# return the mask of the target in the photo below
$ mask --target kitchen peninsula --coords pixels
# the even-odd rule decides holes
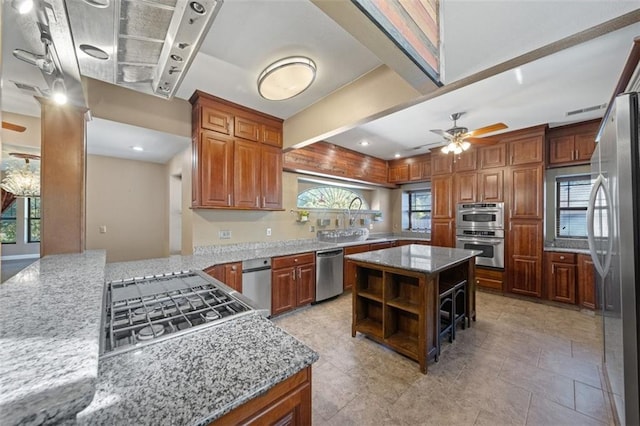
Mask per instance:
[[[475,257],[480,251],[418,245],[408,245],[346,256],[347,260],[356,265],[356,281],[353,292],[352,333],[353,338],[359,332],[419,362],[421,372],[427,374],[427,361],[437,355],[439,300],[439,287],[444,284],[455,284],[466,282],[466,310],[470,319],[475,320]]]

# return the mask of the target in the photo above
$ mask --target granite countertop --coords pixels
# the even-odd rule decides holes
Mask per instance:
[[[470,259],[481,253],[481,251],[418,245],[412,245],[403,246],[345,256],[348,259],[414,271],[430,273],[435,273],[447,269],[452,266],[463,261]]]
[[[71,418],[90,403],[93,396],[98,370],[98,355],[104,281],[105,251],[88,251],[82,254],[47,256],[35,262],[17,275],[0,285],[0,425],[54,423]]]
[[[556,239],[552,241],[545,241],[544,251],[549,251],[562,252],[584,254],[590,254],[588,243],[587,239]]]
[[[79,414],[77,420],[79,424],[159,424],[202,425],[207,424],[258,395],[316,361],[319,355],[260,315],[254,314],[161,342],[145,346],[140,349],[101,359],[96,394],[90,406]]]

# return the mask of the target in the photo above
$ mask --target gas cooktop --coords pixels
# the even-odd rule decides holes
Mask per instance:
[[[245,297],[200,271],[184,271],[174,273],[108,282],[106,288],[106,301],[104,321],[104,338],[100,356],[106,357],[164,339],[177,336],[200,328],[217,324],[232,318],[251,313],[254,309]]]

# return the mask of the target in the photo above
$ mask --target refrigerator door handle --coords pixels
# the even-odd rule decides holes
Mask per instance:
[[[607,223],[608,227],[607,231],[609,235],[612,231],[612,222],[611,199],[604,176],[599,175],[592,187],[589,199],[587,211],[587,235],[590,254],[595,268],[600,276],[603,277],[607,276],[611,261],[613,246],[613,239],[608,235],[608,246],[604,264],[601,263],[597,253],[595,241],[595,233],[594,222],[596,197],[600,188],[602,188],[607,204]]]

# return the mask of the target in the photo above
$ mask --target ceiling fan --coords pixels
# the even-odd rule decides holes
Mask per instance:
[[[26,129],[26,127],[12,123],[4,121],[2,121],[2,128],[18,132],[24,132]]]
[[[481,138],[477,137],[484,134],[490,133],[508,128],[504,123],[497,123],[483,127],[470,131],[466,127],[458,126],[457,121],[465,112],[460,112],[449,115],[453,123],[453,127],[447,130],[436,129],[430,131],[444,137],[449,143],[442,148],[442,152],[447,153],[451,152],[458,154],[468,149],[472,144],[483,145],[489,145],[497,142],[497,139],[487,137]]]

